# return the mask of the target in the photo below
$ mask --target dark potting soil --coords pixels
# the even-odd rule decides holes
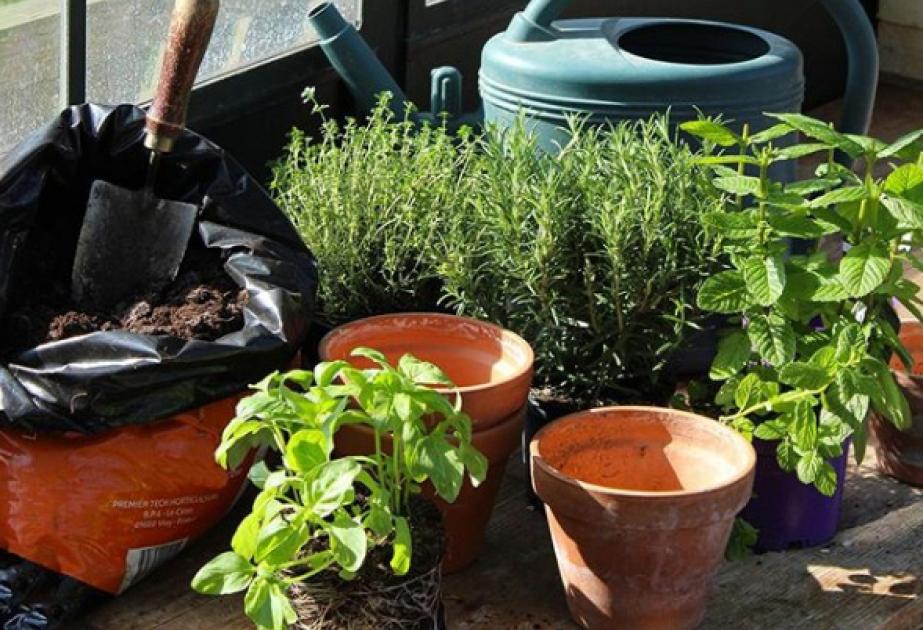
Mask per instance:
[[[243,310],[249,296],[227,274],[217,253],[190,250],[175,281],[159,292],[134,296],[107,313],[77,307],[71,298],[69,285],[63,282],[42,282],[42,277],[36,278],[33,290],[12,305],[0,324],[0,342],[3,355],[9,356],[41,344],[95,332],[120,330],[147,335],[168,335],[180,338],[211,341],[243,327]]]

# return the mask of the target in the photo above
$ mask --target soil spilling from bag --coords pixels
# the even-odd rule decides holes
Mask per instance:
[[[248,298],[247,291],[240,288],[226,273],[219,255],[205,250],[190,250],[175,281],[158,293],[134,296],[107,313],[78,308],[71,299],[69,286],[66,282],[43,281],[40,265],[34,284],[35,289],[14,304],[3,318],[0,339],[4,355],[9,356],[41,344],[95,332],[120,330],[145,335],[168,335],[183,339],[213,341],[226,334],[239,330],[243,327],[243,310]]]

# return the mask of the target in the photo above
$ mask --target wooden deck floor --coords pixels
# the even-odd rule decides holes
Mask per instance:
[[[914,630],[923,627],[923,550],[923,490],[912,488],[875,474],[872,461],[850,469],[841,532],[833,543],[824,548],[762,555],[726,565],[720,571],[703,628],[718,630],[738,628],[774,630],[793,628]],[[449,628],[460,630],[543,630],[576,628],[569,619],[544,517],[526,502],[522,467],[512,460],[488,533],[486,547],[479,561],[465,572],[445,578],[445,598]],[[226,549],[234,524],[243,515],[239,509],[225,523],[185,553],[119,599],[111,601],[71,627],[86,630],[243,630],[252,628],[242,613],[240,597],[211,598],[198,596],[187,588],[192,574],[211,556]]]

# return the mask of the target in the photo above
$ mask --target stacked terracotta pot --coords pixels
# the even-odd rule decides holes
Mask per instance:
[[[498,326],[472,319],[440,314],[411,313],[372,317],[341,326],[323,338],[319,350],[321,360],[348,360],[361,368],[373,367],[363,359],[349,356],[356,347],[369,347],[381,351],[394,364],[407,353],[439,366],[458,387],[444,392],[453,402],[457,393],[462,396],[462,409],[472,418],[473,444],[489,461],[488,478],[475,489],[467,478],[458,498],[452,505],[436,498],[435,502],[443,514],[447,537],[447,548],[443,563],[444,572],[453,572],[470,565],[477,557],[483,544],[486,529],[506,468],[507,459],[518,446],[525,417],[525,408],[533,373],[533,352],[529,345],[519,336]],[[341,428],[337,435],[336,450],[345,455],[365,454],[374,451],[374,433],[365,426],[349,425]],[[432,487],[424,487],[424,493],[433,497]]]

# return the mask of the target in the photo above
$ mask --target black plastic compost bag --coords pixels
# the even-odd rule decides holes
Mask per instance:
[[[261,187],[224,151],[195,133],[185,131],[173,153],[164,157],[158,176],[157,196],[201,205],[191,246],[220,250],[227,273],[249,293],[242,330],[210,342],[134,334],[122,331],[98,332],[44,344],[14,355],[0,370],[0,425],[31,431],[75,431],[90,433],[155,420],[235,394],[292,358],[304,340],[317,280],[315,261],[285,217]],[[37,260],[53,265],[56,278],[69,278],[91,183],[98,178],[128,188],[142,187],[150,154],[143,146],[144,111],[132,106],[108,107],[86,105],[70,108],[11,152],[0,165],[0,316],[11,306],[11,299],[25,291],[41,291],[32,278]]]

